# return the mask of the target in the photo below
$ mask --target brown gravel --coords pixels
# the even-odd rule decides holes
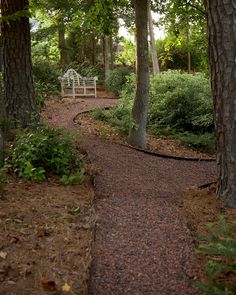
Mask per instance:
[[[177,294],[175,295],[200,294],[194,285],[194,281],[198,275],[198,269],[194,252],[194,244],[180,205],[180,193],[187,186],[192,186],[215,180],[215,163],[178,161],[150,156],[93,136],[84,135],[90,159],[100,171],[95,179],[96,203],[98,218],[95,243],[94,244],[89,293],[96,295],[121,295],[130,294],[154,295]],[[104,106],[116,104],[116,100],[102,99],[82,99],[75,102],[68,100],[62,103],[55,103],[44,115],[51,125],[76,130],[73,120],[78,112],[98,106]]]

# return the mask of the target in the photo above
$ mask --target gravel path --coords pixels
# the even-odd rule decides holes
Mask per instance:
[[[180,205],[179,198],[181,191],[188,186],[199,184],[214,180],[215,176],[215,163],[196,162],[172,160],[155,157],[94,137],[85,136],[88,146],[89,157],[94,164],[102,170],[95,179],[95,188],[97,197],[96,204],[98,216],[96,235],[93,252],[94,257],[91,269],[91,277],[89,291],[91,295],[173,295],[200,294],[194,285],[194,279],[198,272],[194,255],[194,245]],[[59,126],[74,130],[73,119],[77,113],[92,108],[96,105],[105,106],[116,104],[116,100],[100,99],[84,99],[75,104],[64,104],[54,108],[57,114],[49,118],[54,126]]]

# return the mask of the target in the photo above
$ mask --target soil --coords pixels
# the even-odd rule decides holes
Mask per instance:
[[[11,177],[4,191],[4,194],[0,200],[0,228],[2,229],[0,239],[0,294],[4,295],[53,294],[64,294],[63,289],[67,284],[72,291],[65,294],[87,294],[88,271],[91,261],[91,243],[93,239],[93,231],[95,220],[95,215],[93,207],[94,192],[92,186],[89,181],[81,185],[65,186],[59,183],[58,179],[52,178],[46,181],[40,183],[25,181]]]
[[[104,140],[107,130],[99,136],[86,125],[75,124],[74,119],[78,114],[96,107],[106,107],[116,105],[118,100],[101,91],[97,98],[75,99],[64,99],[60,101],[52,97],[47,100],[42,120],[50,126],[55,128],[62,127],[72,131],[81,131],[80,147],[86,151],[93,166],[90,170],[97,171],[93,187],[89,181],[81,185],[63,186],[53,177],[39,184],[20,180],[11,176],[3,196],[0,200],[0,225],[3,230],[0,240],[0,294],[8,295],[51,294],[92,294],[139,295],[200,294],[195,285],[196,279],[202,276],[201,265],[194,251],[200,222],[213,211],[215,216],[224,209],[222,204],[206,209],[202,207],[209,195],[215,195],[206,191],[196,191],[196,186],[215,180],[215,162],[202,162],[180,161],[155,157],[131,149],[126,146],[114,144],[118,135],[111,136],[111,140]],[[178,155],[186,155],[187,151],[171,143]],[[185,191],[187,187],[192,187],[192,190]],[[200,216],[197,222],[194,218]],[[191,156],[197,155],[190,152]]]
[[[187,215],[188,225],[191,230],[195,235],[197,237],[205,235],[209,233],[206,224],[213,224],[217,225],[219,221],[219,216],[225,216],[227,221],[232,224],[236,219],[236,210],[234,209],[225,207],[223,203],[218,199],[216,197],[216,192],[215,194],[216,188],[214,184],[205,189],[200,189],[192,188],[187,190],[183,192],[182,197],[183,206]]]

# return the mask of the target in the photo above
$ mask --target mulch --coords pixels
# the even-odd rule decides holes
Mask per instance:
[[[153,295],[158,294],[163,295],[168,294],[192,295],[201,293],[194,286],[200,272],[194,252],[194,241],[185,219],[180,198],[181,191],[187,187],[194,186],[215,180],[215,162],[198,162],[180,161],[155,157],[139,152],[92,135],[86,135],[85,131],[82,137],[85,144],[90,160],[97,168],[99,172],[94,181],[96,196],[95,204],[98,216],[95,239],[93,247],[93,257],[89,287],[89,294],[100,295],[107,295],[111,294],[120,295],[131,294]],[[89,99],[65,100],[61,102],[51,103],[44,115],[49,125],[56,127],[62,127],[72,130],[77,130],[73,120],[78,113],[99,106],[109,106],[118,103],[115,99]]]

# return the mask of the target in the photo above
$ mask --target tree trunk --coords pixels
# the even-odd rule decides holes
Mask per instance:
[[[96,34],[92,34],[92,48],[91,57],[91,61],[92,65],[94,65],[95,67],[96,63],[96,58],[97,54],[96,50],[97,44],[97,39],[95,35]]]
[[[3,85],[1,77],[0,78],[0,168],[4,158],[4,124],[6,119],[5,104],[4,106],[3,95]]]
[[[104,59],[105,75],[105,80],[106,82],[109,77],[110,68],[109,51],[109,37],[105,35],[104,38]]]
[[[225,1],[217,0],[206,0],[206,7],[208,24],[209,46],[209,55],[211,71],[211,76],[214,105],[215,122],[217,142],[217,196],[227,205],[236,208],[236,74],[236,33],[236,28],[235,17],[236,9],[234,0]]]
[[[110,53],[110,68],[113,69],[114,65],[114,59],[113,44],[113,40],[112,36],[110,36],[109,41],[109,47],[110,51],[109,49]]]
[[[33,83],[31,55],[30,28],[28,16],[20,16],[15,20],[10,20],[7,22],[3,22],[2,27],[2,37],[4,61],[4,102],[8,119],[12,121],[11,123],[16,127],[26,127],[32,120],[32,114],[36,114],[36,104]],[[28,11],[28,0],[1,0],[2,17],[9,16],[23,10],[27,13]]]
[[[128,142],[132,145],[144,148],[146,147],[146,133],[147,111],[148,103],[149,81],[148,56],[148,0],[135,0],[135,22],[136,26],[137,46],[137,53],[136,76],[136,94],[132,111],[132,123],[129,132]]]
[[[187,48],[188,64],[188,74],[192,73],[191,72],[191,59],[190,44],[190,32],[189,28],[190,24],[189,26],[189,20],[187,23]]]
[[[60,20],[58,26],[58,40],[59,44],[60,58],[60,63],[63,65],[67,65],[69,62],[68,51],[66,46],[65,31],[65,26],[63,20]]]
[[[152,59],[153,70],[153,74],[156,75],[160,74],[160,69],[157,54],[156,43],[154,35],[153,25],[153,21],[152,17],[151,8],[150,0],[148,2],[148,19],[149,29],[150,43]]]

